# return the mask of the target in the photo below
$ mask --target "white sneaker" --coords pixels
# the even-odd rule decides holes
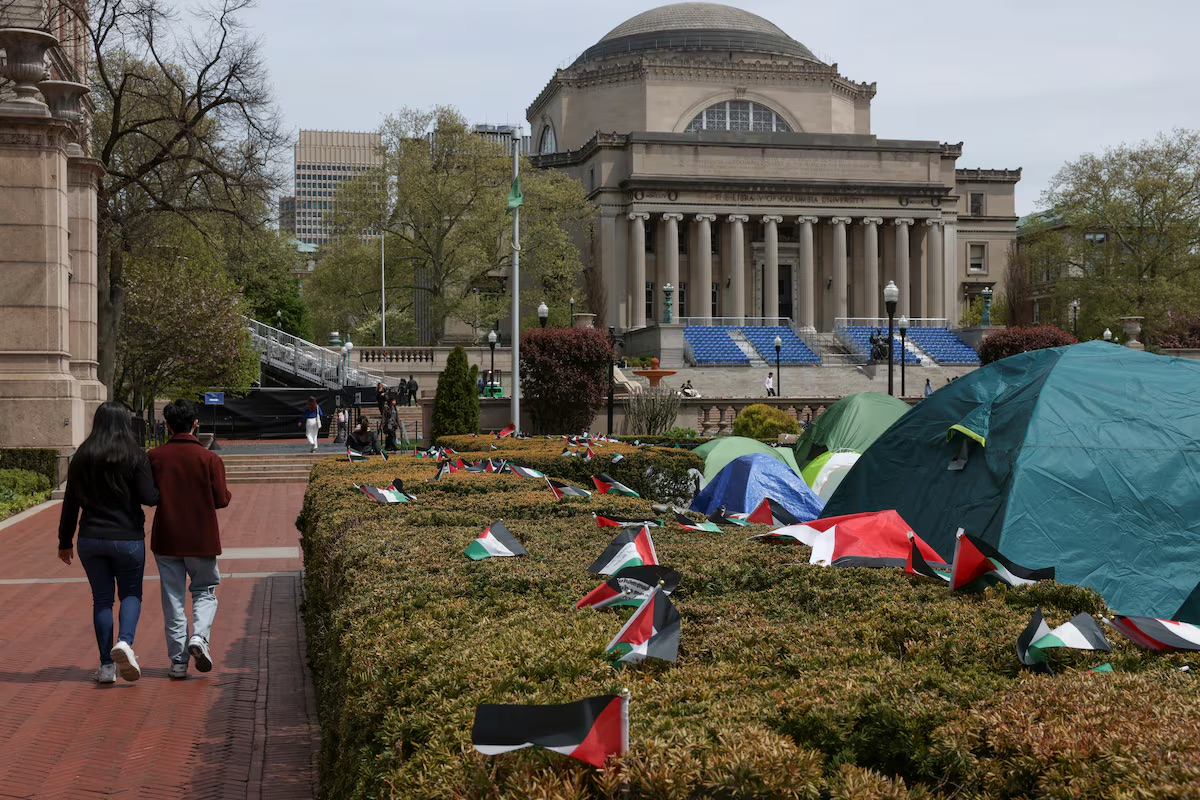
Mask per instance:
[[[117,669],[115,662],[101,665],[95,677],[96,682],[103,684],[115,683],[116,679]]]
[[[136,656],[129,644],[119,640],[109,653],[123,679],[130,682],[136,681],[141,677],[141,673]]]
[[[193,635],[189,640],[187,650],[194,660],[198,671],[204,673],[211,671],[213,666],[209,649],[208,644],[202,637]]]
[[[168,675],[169,678],[182,680],[187,678],[188,674],[188,662],[178,663],[172,662],[170,665]]]

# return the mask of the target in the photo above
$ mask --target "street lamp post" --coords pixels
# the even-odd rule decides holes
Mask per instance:
[[[898,302],[900,291],[894,281],[889,281],[883,291],[883,295],[885,306],[888,316],[888,394],[894,396],[894,378],[893,373],[894,351],[894,317]]]
[[[901,397],[905,396],[906,389],[905,376],[905,367],[907,351],[906,348],[906,334],[908,326],[908,318],[903,315],[899,319],[898,323],[902,346],[900,356],[901,386]]]
[[[350,355],[354,347],[351,341],[346,341],[342,346],[340,350],[342,357],[342,365],[340,387],[344,389],[348,379],[349,365]]]
[[[1105,331],[1103,333],[1103,337],[1104,341],[1109,342],[1113,341],[1113,335],[1111,329],[1106,327]]]
[[[991,325],[990,314],[993,291],[990,286],[985,286],[981,292],[982,304],[981,325],[986,327]]]
[[[489,372],[489,379],[485,388],[485,396],[492,397],[492,386],[495,380],[495,371],[494,367],[495,351],[499,337],[496,330],[493,329],[488,335],[488,341],[491,352],[491,368]]]
[[[781,355],[782,339],[778,334],[773,341],[776,354],[776,370],[777,392],[777,396],[782,396],[782,376],[780,364],[781,362]]]
[[[570,317],[569,326],[572,327],[574,326],[574,313],[575,299],[572,295],[569,300],[570,308]]]
[[[1078,315],[1080,304],[1080,300],[1076,299],[1072,301],[1071,306],[1073,318],[1073,334],[1078,342]]]
[[[537,308],[537,313],[541,327],[545,328],[547,324],[549,311],[548,306],[542,301]]]
[[[673,297],[674,287],[668,282],[663,288],[665,300],[664,307],[664,315],[663,320],[664,324],[673,324]]]

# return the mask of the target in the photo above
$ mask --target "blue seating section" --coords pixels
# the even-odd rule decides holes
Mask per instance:
[[[870,346],[869,337],[875,333],[876,328],[868,326],[849,326],[837,329],[852,343],[854,352],[870,357]],[[899,364],[902,352],[907,365],[920,365],[920,360],[911,353],[903,351],[899,335],[894,335],[893,362]],[[912,334],[913,329],[909,329],[909,335]],[[886,335],[886,328],[883,334]]]
[[[980,360],[977,353],[946,328],[910,328],[906,335],[940,365],[980,365]]]
[[[749,366],[749,359],[729,336],[729,328],[721,326],[689,326],[684,329],[685,341],[691,346],[698,365],[705,366],[722,366],[726,365]]]
[[[771,365],[775,364],[776,358],[774,339],[778,335],[782,342],[779,357],[780,365],[820,365],[820,359],[790,328],[783,326],[776,327],[744,327],[740,329],[761,357]]]

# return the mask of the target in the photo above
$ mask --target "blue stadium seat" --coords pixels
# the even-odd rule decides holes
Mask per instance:
[[[979,365],[980,361],[977,353],[947,328],[910,328],[906,335],[941,365]]]
[[[779,359],[780,365],[820,365],[820,358],[787,326],[769,326],[767,327],[745,327],[739,328],[761,357],[770,364],[774,364],[776,359],[774,340],[777,335],[781,340]]]
[[[749,359],[731,338],[729,334],[730,327],[722,326],[689,326],[684,329],[684,339],[692,348],[698,366],[749,366]]]

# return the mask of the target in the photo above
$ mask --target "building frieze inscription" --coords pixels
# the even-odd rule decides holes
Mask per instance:
[[[880,162],[873,158],[869,161],[829,158],[751,156],[718,156],[706,155],[701,159],[693,160],[678,158],[648,158],[647,161],[661,163],[673,173],[696,174],[699,167],[702,174],[729,176],[752,176],[798,178],[916,181],[925,182],[929,180],[928,167],[924,162]],[[645,171],[662,173],[662,170],[650,168]]]
[[[687,204],[727,203],[732,204],[806,206],[821,205],[899,207],[918,205],[941,206],[941,198],[923,198],[854,194],[815,194],[798,192],[692,191],[679,192],[675,190],[636,189],[629,194],[635,202],[653,201],[680,202]]]

